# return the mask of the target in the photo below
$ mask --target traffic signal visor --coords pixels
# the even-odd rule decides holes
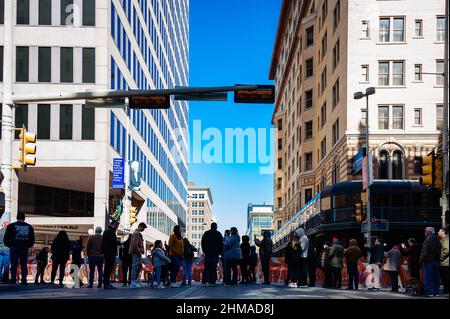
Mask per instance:
[[[143,95],[141,96],[133,96],[129,97],[129,108],[132,109],[166,109],[170,108],[170,95]]]
[[[132,206],[131,208],[130,206],[130,225],[132,225],[136,222],[137,218],[137,208]]]
[[[275,87],[272,85],[258,85],[258,88],[254,90],[238,90],[234,92],[234,103],[252,103],[273,104],[275,101]]]
[[[35,145],[37,138],[36,139],[36,134],[34,133],[27,132],[25,128],[23,128],[19,136],[20,140],[19,148],[20,152],[19,160],[22,164],[23,165],[29,165],[34,166],[36,163],[36,156],[33,155],[36,154],[36,145]]]
[[[355,204],[355,218],[358,223],[362,222],[362,214],[363,206],[362,202]]]
[[[421,171],[420,184],[425,185],[433,185],[433,156],[432,154],[422,158],[422,164]]]
[[[443,186],[443,168],[442,157],[440,157],[434,159],[433,174],[433,183],[435,188],[442,190]]]

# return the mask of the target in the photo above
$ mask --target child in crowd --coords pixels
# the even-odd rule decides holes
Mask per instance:
[[[250,283],[256,283],[256,273],[257,259],[258,257],[256,251],[256,246],[251,246],[250,249],[249,265],[248,274],[250,279]]]
[[[154,271],[155,272],[154,277],[156,283],[156,287],[159,288],[164,288],[164,286],[161,282],[161,271],[163,266],[167,266],[170,262],[170,258],[166,256],[163,250],[163,246],[162,241],[158,240],[155,242],[155,246],[152,252]]]
[[[45,284],[44,280],[44,276],[45,270],[48,264],[48,259],[49,247],[44,247],[37,255],[36,257],[37,269],[35,280],[35,285],[41,284]],[[39,280],[40,277],[40,282]]]

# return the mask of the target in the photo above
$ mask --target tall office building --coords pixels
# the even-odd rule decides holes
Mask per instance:
[[[269,78],[275,80],[277,91],[276,104],[272,121],[276,129],[276,144],[274,184],[275,218],[277,230],[317,193],[327,185],[354,180],[361,180],[361,168],[356,164],[365,143],[365,119],[369,113],[370,141],[370,150],[373,155],[374,178],[379,179],[417,180],[419,176],[419,158],[427,154],[437,145],[443,118],[443,76],[425,73],[442,73],[444,50],[444,1],[438,0],[423,1],[417,0],[396,1],[360,0],[284,0],[282,4]],[[376,93],[370,96],[368,111],[365,100],[355,100],[352,95],[359,90],[364,92],[367,87],[376,87]]]
[[[86,237],[89,229],[104,225],[110,217],[119,218],[115,205],[122,194],[122,190],[112,189],[113,158],[125,158],[125,146],[128,142],[128,160],[139,161],[142,179],[141,190],[132,192],[132,205],[140,208],[135,228],[139,222],[146,222],[150,227],[143,233],[146,241],[166,240],[175,224],[186,225],[187,173],[187,155],[183,150],[188,150],[188,103],[172,100],[169,110],[131,110],[127,115],[122,108],[108,109],[93,109],[85,106],[83,101],[67,101],[59,103],[17,105],[14,110],[16,127],[25,125],[29,131],[37,133],[37,166],[13,175],[13,198],[12,217],[18,212],[26,212],[28,221],[35,226],[38,244],[47,243],[61,229],[66,229],[71,238]],[[88,90],[101,90],[154,89],[188,85],[189,71],[189,0],[16,0],[14,6],[14,94],[74,92]],[[18,140],[13,141],[13,164],[18,162]],[[123,233],[124,217],[122,213],[119,234]],[[0,60],[3,64],[3,47],[0,47]],[[2,23],[4,1],[0,1]],[[128,118],[131,128],[126,132]],[[0,25],[0,35],[4,26]],[[0,46],[4,40],[0,36]]]
[[[210,229],[213,219],[212,210],[213,200],[210,187],[206,186],[196,186],[194,183],[190,182],[188,188],[188,203],[187,226],[186,235],[192,245],[198,249],[201,248],[201,239],[205,231]]]
[[[253,246],[254,242],[254,235],[261,241],[263,237],[263,231],[269,230],[273,234],[274,227],[273,223],[274,211],[274,205],[266,203],[260,204],[255,204],[249,203],[247,211],[247,234],[250,238],[250,242]]]

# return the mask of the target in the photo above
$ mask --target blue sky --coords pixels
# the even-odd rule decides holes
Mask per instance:
[[[233,85],[238,83],[273,84],[268,79],[268,75],[281,3],[281,0],[192,0],[190,4],[190,86],[212,86]],[[221,230],[235,226],[244,234],[246,227],[246,215],[248,203],[273,202],[273,178],[271,174],[260,174],[260,164],[198,164],[190,163],[189,168],[189,180],[199,185],[210,185],[214,202],[213,213],[217,218]],[[229,102],[190,102],[190,131],[192,139],[193,121],[200,120],[203,129],[211,127],[219,129],[223,133],[226,128],[271,128],[271,118],[274,106],[269,104],[263,105],[233,104],[233,95],[229,94]],[[267,131],[266,138],[268,143],[273,143]],[[209,144],[205,140],[202,145]]]

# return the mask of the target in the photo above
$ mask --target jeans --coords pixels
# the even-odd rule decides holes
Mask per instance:
[[[142,258],[140,254],[133,254],[132,257],[132,263],[131,280],[131,284],[135,284],[138,279],[138,275],[140,274],[140,269],[142,262]]]
[[[182,282],[185,283],[187,279],[188,283],[190,284],[192,280],[192,268],[193,260],[184,258],[183,260],[182,267]]]
[[[261,258],[261,264],[264,277],[264,283],[266,284],[270,284],[270,274],[269,272],[270,258],[266,257],[265,258]]]
[[[238,275],[237,268],[239,260],[237,259],[227,259],[226,262],[226,267],[227,269],[226,276],[227,274],[226,281],[223,282],[230,285],[236,285],[237,283]]]
[[[332,288],[341,288],[342,286],[342,279],[341,268],[333,267],[331,267],[332,279]]]
[[[8,248],[0,250],[0,280],[6,281],[9,279],[10,263],[10,250],[11,249]]]
[[[293,283],[297,283],[299,281],[300,277],[300,264],[298,263],[288,263],[288,279],[286,283],[288,284],[289,282]]]
[[[392,291],[397,292],[398,292],[399,287],[399,283],[398,278],[399,272],[397,271],[388,271],[389,275],[390,274],[392,286]]]
[[[246,260],[241,260],[240,265],[240,269],[242,278],[241,282],[249,284],[251,280],[250,281],[248,270],[248,261]]]
[[[57,271],[59,267],[59,284],[62,286],[65,273],[66,260],[52,260],[51,282],[53,284],[55,280]]]
[[[90,257],[89,258],[89,271],[90,269],[89,278],[89,285],[93,287],[95,272],[95,268],[97,268],[98,274],[98,284],[101,288],[102,284],[103,278],[103,257],[97,256],[92,256]]]
[[[359,279],[359,274],[357,266],[357,262],[353,261],[347,263],[347,270],[349,278],[349,289],[358,289]]]
[[[111,275],[114,267],[116,255],[105,255],[104,258],[105,258],[104,277],[104,286],[105,288],[111,285],[110,279],[111,281]]]
[[[156,266],[154,270],[155,274],[155,280],[158,286],[161,284],[161,274],[162,266],[158,266],[157,268]]]
[[[11,265],[11,283],[15,284],[17,279],[17,268],[20,260],[21,270],[21,274],[22,278],[21,279],[22,283],[26,283],[27,281],[27,277],[28,271],[27,267],[28,257],[28,248],[26,247],[12,247],[11,249],[10,247]]]
[[[444,294],[450,293],[449,292],[449,266],[441,266],[440,269],[441,280],[443,284],[444,288]]]
[[[204,268],[202,282],[203,284],[208,283],[212,284],[216,284],[217,278],[217,272],[218,256],[205,256],[204,261]],[[225,262],[223,262],[223,275],[225,279],[226,270],[225,267]]]
[[[170,283],[176,283],[177,274],[178,274],[180,267],[181,263],[180,256],[176,255],[172,256],[170,256],[171,262],[170,279]]]
[[[122,278],[123,284],[130,284],[131,282],[132,263],[131,261],[131,263],[128,261],[122,261]]]
[[[302,257],[300,259],[300,264],[299,279],[299,283],[298,281],[299,286],[306,286],[307,284],[307,259]]]
[[[440,263],[435,261],[430,261],[432,262],[426,262],[423,264],[424,270],[424,285],[425,293],[429,295],[436,294],[440,293],[439,292],[440,278]]]
[[[309,286],[314,287],[316,286],[316,265],[311,262],[312,263],[309,263],[307,268],[309,281]]]
[[[327,266],[325,266],[323,270],[325,279],[324,282],[323,288],[331,288],[332,284],[332,271],[331,267]]]
[[[47,265],[38,265],[37,268],[37,272],[35,278],[35,283],[38,284],[39,282],[43,284],[44,282],[44,276],[45,270]],[[39,280],[40,278],[40,282]]]

